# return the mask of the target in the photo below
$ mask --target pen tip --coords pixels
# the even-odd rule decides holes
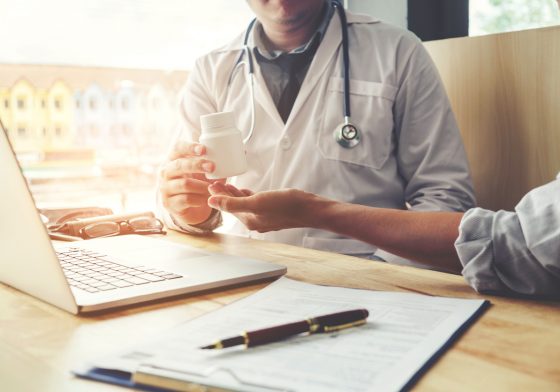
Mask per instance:
[[[209,345],[200,347],[200,349],[214,349],[215,347],[215,345],[213,344]]]

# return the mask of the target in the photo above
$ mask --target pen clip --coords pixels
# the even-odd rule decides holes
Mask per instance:
[[[360,326],[366,324],[367,319],[362,319],[364,320],[360,320],[353,322],[339,325],[329,326],[324,326],[323,329],[324,332],[332,332],[341,330],[353,327]]]

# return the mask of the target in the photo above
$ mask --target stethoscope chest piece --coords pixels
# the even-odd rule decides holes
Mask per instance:
[[[340,125],[335,129],[334,133],[334,137],[337,143],[341,146],[345,148],[353,148],[359,144],[361,138],[359,130],[353,124],[349,123],[345,123]]]

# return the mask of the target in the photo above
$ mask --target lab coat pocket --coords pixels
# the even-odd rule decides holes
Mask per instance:
[[[319,138],[317,138],[318,148],[323,157],[327,159],[345,162],[376,169],[380,169],[385,163],[389,157],[392,149],[392,134],[394,125],[393,116],[393,104],[398,89],[391,85],[374,82],[355,80],[350,80],[350,99],[351,121],[358,129],[361,134],[361,140],[354,148],[344,148],[335,140],[334,133],[343,122],[344,80],[339,77],[332,77],[329,82],[326,93]]]

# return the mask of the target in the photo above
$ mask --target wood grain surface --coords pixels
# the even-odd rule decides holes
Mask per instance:
[[[503,209],[511,210],[525,193],[531,189],[551,181],[560,170],[560,26],[478,37],[469,37],[430,42],[425,44],[441,74],[457,118],[468,155],[479,206],[494,210]]]
[[[164,238],[209,250],[250,257],[279,263],[288,266],[288,277],[312,283],[376,290],[400,291],[466,298],[488,298],[493,304],[485,313],[430,369],[413,388],[422,391],[560,391],[560,303],[535,301],[477,295],[465,282],[462,277],[439,272],[392,265],[346,256],[285,245],[215,234],[209,237],[195,237],[172,232]],[[258,284],[224,291],[181,297],[170,300],[131,307],[92,316],[73,316],[5,285],[0,286],[0,391],[99,391],[122,390],[118,387],[77,379],[69,371],[77,365],[110,353],[128,345],[158,336],[173,327],[252,293],[266,285]]]

